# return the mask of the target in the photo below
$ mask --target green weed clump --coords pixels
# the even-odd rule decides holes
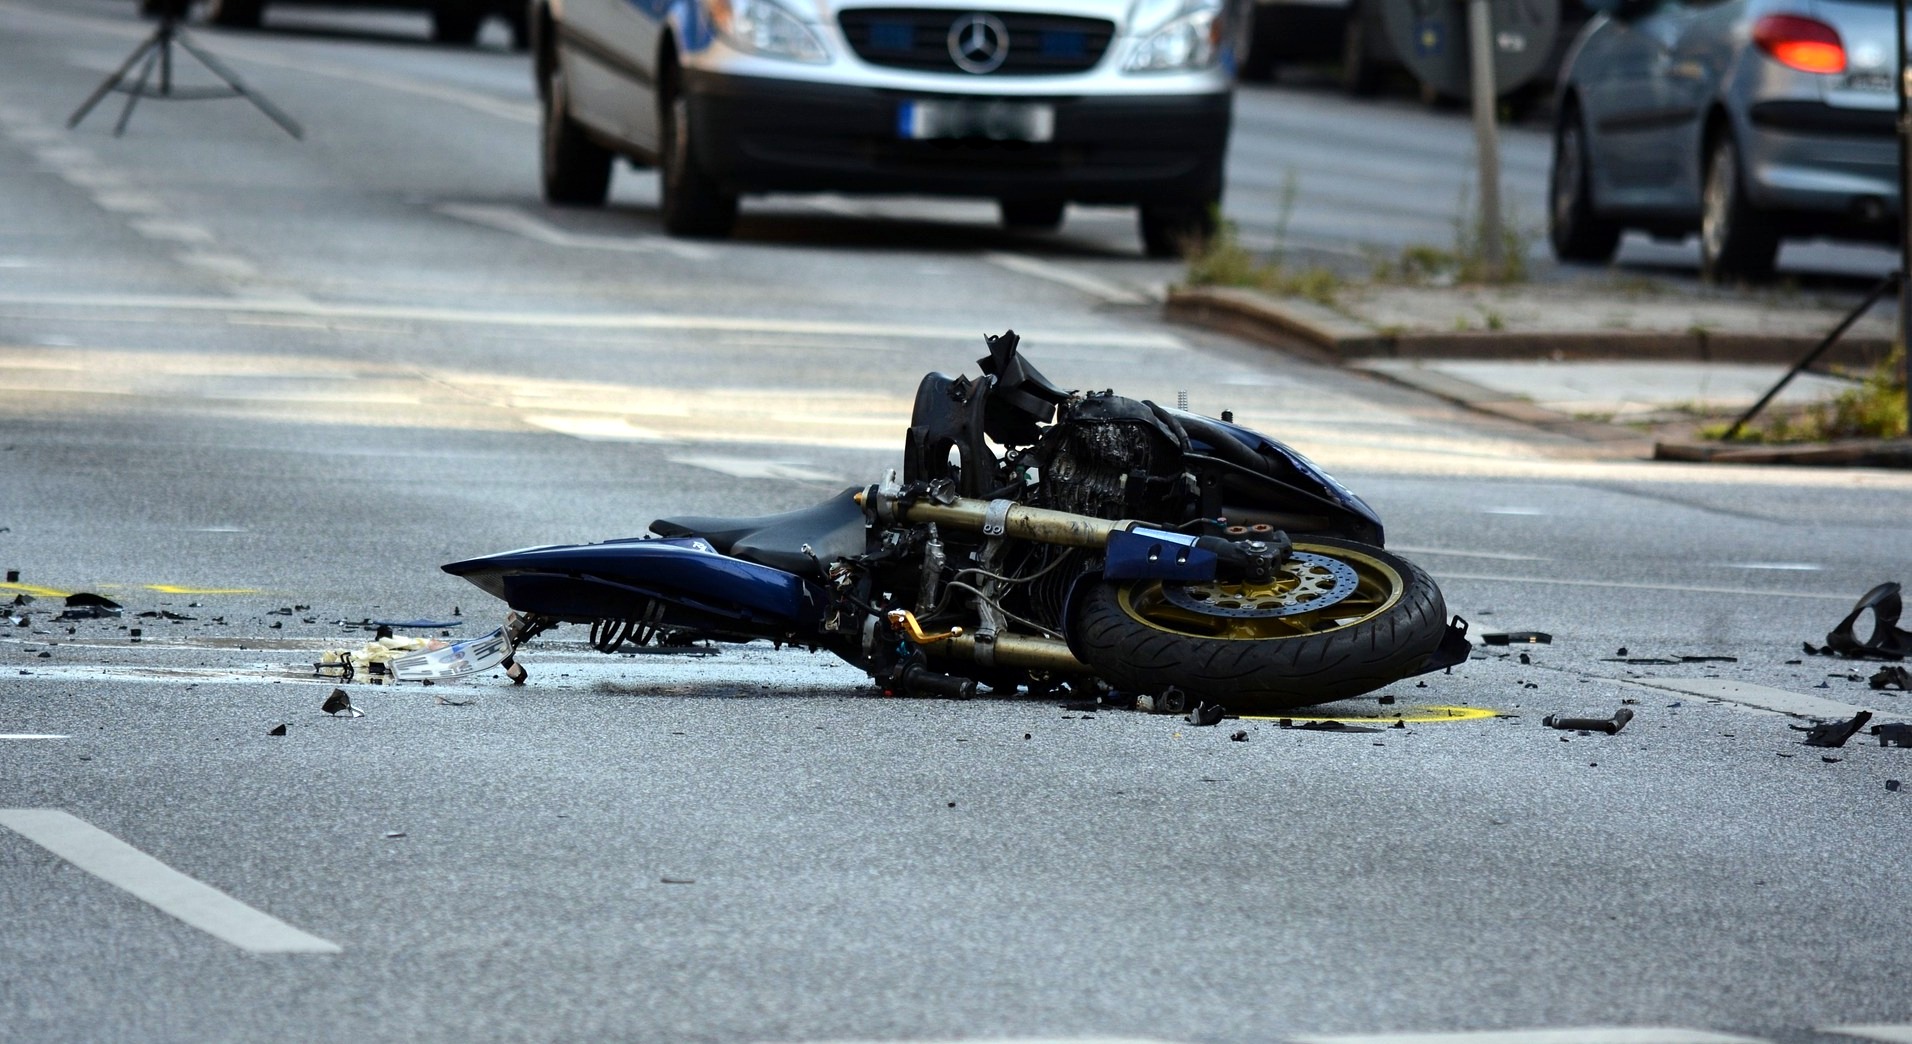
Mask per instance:
[[[1840,393],[1836,397],[1744,427],[1733,441],[1760,444],[1804,443],[1861,438],[1895,438],[1907,435],[1907,411],[1904,346],[1899,346],[1855,387]],[[1703,438],[1722,440],[1731,422],[1707,425],[1701,432]]]
[[[1240,243],[1236,228],[1232,223],[1221,223],[1205,245],[1190,257],[1187,280],[1192,285],[1245,287],[1276,294],[1304,298],[1329,307],[1336,306],[1338,295],[1345,285],[1344,278],[1332,270],[1318,266],[1290,266],[1278,260],[1261,260]]]

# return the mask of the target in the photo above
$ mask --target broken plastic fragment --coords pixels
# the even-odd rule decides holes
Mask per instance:
[[[1525,631],[1506,633],[1484,633],[1479,636],[1483,643],[1489,645],[1534,644],[1552,644],[1552,634],[1541,632]]]
[[[1248,733],[1244,730],[1239,730],[1230,735],[1230,740],[1236,742],[1245,742],[1248,738]]]
[[[1851,658],[1903,659],[1912,653],[1912,634],[1897,627],[1903,608],[1899,583],[1885,581],[1861,596],[1850,613],[1827,636],[1827,650]],[[1854,633],[1854,623],[1868,611],[1874,616],[1873,633],[1862,642]]]
[[[503,664],[511,652],[504,628],[500,627],[487,635],[434,648],[428,648],[390,661],[393,673],[399,681],[437,681],[468,677]]]
[[[1542,724],[1547,727],[1584,733],[1596,731],[1610,735],[1617,734],[1635,716],[1632,710],[1623,706],[1609,719],[1572,718],[1550,715],[1543,718]]]
[[[1872,718],[1871,711],[1861,710],[1849,720],[1820,723],[1803,729],[1798,726],[1791,726],[1797,731],[1806,731],[1805,745],[1830,748],[1840,748]]]
[[[1185,721],[1192,725],[1199,727],[1209,727],[1218,724],[1223,718],[1226,710],[1220,705],[1209,705],[1198,702],[1185,717]]]
[[[1912,724],[1902,723],[1888,723],[1874,726],[1869,730],[1871,734],[1878,737],[1880,746],[1894,746],[1912,749]]]
[[[1869,684],[1872,689],[1883,689],[1889,685],[1896,685],[1899,689],[1912,691],[1912,672],[1901,666],[1889,666],[1882,669],[1869,678]]]
[[[267,735],[274,737],[283,737],[287,735],[287,725],[282,723],[268,731]]]
[[[68,596],[65,600],[66,609],[55,618],[59,620],[75,620],[109,618],[115,618],[121,616],[122,608],[118,603],[99,595],[87,592],[80,592]]]
[[[341,688],[335,688],[322,705],[322,712],[335,716],[352,718],[363,717],[363,712],[357,708],[353,706],[347,693]]]

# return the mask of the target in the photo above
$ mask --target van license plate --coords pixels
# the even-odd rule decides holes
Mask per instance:
[[[909,100],[899,104],[897,125],[899,138],[917,140],[977,137],[1008,141],[1049,142],[1054,136],[1054,107],[1050,104],[1003,101],[937,100]]]

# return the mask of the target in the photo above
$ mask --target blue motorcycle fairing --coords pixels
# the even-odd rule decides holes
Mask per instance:
[[[1375,510],[1356,494],[1298,451],[1283,443],[1259,432],[1234,423],[1210,418],[1210,422],[1234,435],[1245,445],[1266,455],[1271,454],[1288,461],[1296,476],[1304,479],[1330,501],[1357,515],[1372,524],[1377,534],[1384,532],[1383,523]],[[1203,443],[1191,437],[1191,444],[1199,453],[1210,449]]]
[[[1111,580],[1150,579],[1187,582],[1214,580],[1219,560],[1216,553],[1196,546],[1197,537],[1138,525],[1129,529],[1111,534],[1105,548],[1104,576]]]
[[[442,570],[466,579],[519,611],[576,622],[634,618],[650,599],[658,599],[759,630],[813,630],[827,609],[828,597],[820,588],[788,572],[722,555],[702,538],[632,538],[591,544],[532,547],[448,564]]]

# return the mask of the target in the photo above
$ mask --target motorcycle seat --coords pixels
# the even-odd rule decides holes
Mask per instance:
[[[851,487],[820,505],[788,512],[752,517],[695,516],[659,519],[651,522],[650,531],[662,537],[701,537],[723,554],[802,576],[821,577],[821,568],[836,560],[865,553],[865,520],[861,506],[851,498],[861,487]],[[807,556],[801,549],[807,544],[812,552]]]

